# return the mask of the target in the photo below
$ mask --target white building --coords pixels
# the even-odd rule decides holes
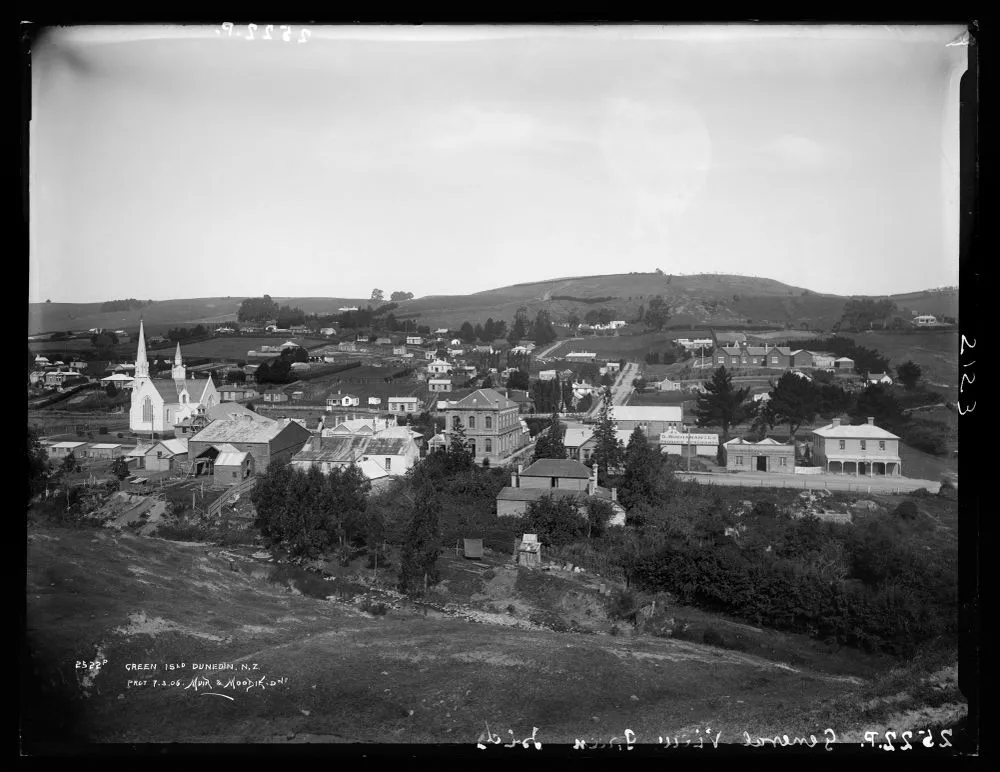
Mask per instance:
[[[661,452],[667,454],[680,455],[684,454],[687,447],[693,447],[696,455],[703,456],[715,456],[718,450],[719,440],[719,434],[680,432],[673,430],[669,430],[658,435]]]
[[[813,430],[811,437],[813,447],[812,454],[813,461],[830,473],[860,476],[901,476],[901,460],[899,454],[899,437],[874,425],[874,418],[869,417],[866,423],[858,426],[842,425],[837,418],[829,425]]]

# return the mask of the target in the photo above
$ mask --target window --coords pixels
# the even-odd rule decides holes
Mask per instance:
[[[390,471],[391,467],[391,458],[387,457],[385,459],[385,467],[386,471]]]
[[[476,428],[476,420],[475,416],[470,416],[469,419],[468,425],[470,429],[472,429]]]
[[[742,357],[741,362],[742,360],[742,364],[746,364],[747,363],[747,359],[746,357]]]
[[[779,461],[779,465],[782,466],[786,466],[786,462],[787,460],[785,457],[781,457]]]
[[[152,422],[153,418],[152,402],[150,397],[146,396],[143,402],[142,409],[142,418],[143,422]]]
[[[887,448],[886,447],[885,441],[879,441],[879,450],[883,451]]]
[[[778,356],[777,358],[776,356],[771,358],[771,363],[774,364],[778,364]]]
[[[846,444],[845,440],[840,440],[839,443],[839,448],[840,450],[844,450],[846,448]]]
[[[861,440],[860,443],[860,449],[862,450],[866,450],[866,442],[865,440]]]
[[[485,419],[485,428],[488,429],[492,429],[492,417],[488,415]]]
[[[485,452],[487,453],[491,453],[492,451],[492,443],[491,439],[486,439],[485,442]]]
[[[158,459],[162,459],[163,455],[162,451],[157,451],[157,457]]]
[[[460,417],[456,416],[453,416],[452,421],[453,428],[455,429],[459,428],[460,424]]]

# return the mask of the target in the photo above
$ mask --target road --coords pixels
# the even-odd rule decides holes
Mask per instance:
[[[557,341],[541,351],[534,357],[536,361],[541,362],[547,361],[548,355],[562,344],[577,341],[584,340],[581,338],[570,338]]]
[[[625,405],[633,390],[632,382],[638,375],[638,367],[637,363],[628,362],[611,387],[613,405]],[[600,394],[597,394],[588,417],[595,418],[600,409],[602,402],[600,398]]]
[[[925,488],[936,494],[941,486],[939,482],[904,477],[872,478],[820,474],[814,475],[786,475],[767,473],[742,472],[738,473],[698,473],[676,472],[675,475],[680,479],[713,485],[739,486],[748,488],[759,487],[797,488],[808,489],[825,489],[861,493],[905,493]]]

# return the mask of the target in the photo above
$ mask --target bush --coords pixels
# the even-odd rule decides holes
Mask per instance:
[[[912,500],[907,500],[900,503],[893,511],[894,516],[904,520],[913,520],[918,516],[919,512],[917,505]]]
[[[388,610],[388,605],[380,601],[375,601],[370,598],[364,598],[360,605],[362,610],[375,616],[385,616]]]
[[[725,647],[726,643],[724,636],[713,628],[708,628],[703,632],[702,639],[704,644],[719,647]]]
[[[618,591],[613,594],[608,602],[607,611],[609,618],[619,620],[634,622],[638,611],[638,605],[635,593],[627,589],[626,590]]]
[[[100,426],[97,432],[101,435],[106,435],[109,433],[107,427],[105,426]]]

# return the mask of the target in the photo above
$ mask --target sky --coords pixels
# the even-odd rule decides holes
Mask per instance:
[[[52,30],[33,47],[29,167],[30,243],[29,302],[96,302],[119,298],[159,299],[241,295],[369,297],[373,288],[424,295],[465,294],[515,283],[567,276],[661,270],[669,274],[730,273],[767,277],[823,293],[880,295],[958,284],[959,81],[968,60],[960,26],[840,26],[292,27],[288,34],[261,25],[251,34],[247,27],[78,27]]]

